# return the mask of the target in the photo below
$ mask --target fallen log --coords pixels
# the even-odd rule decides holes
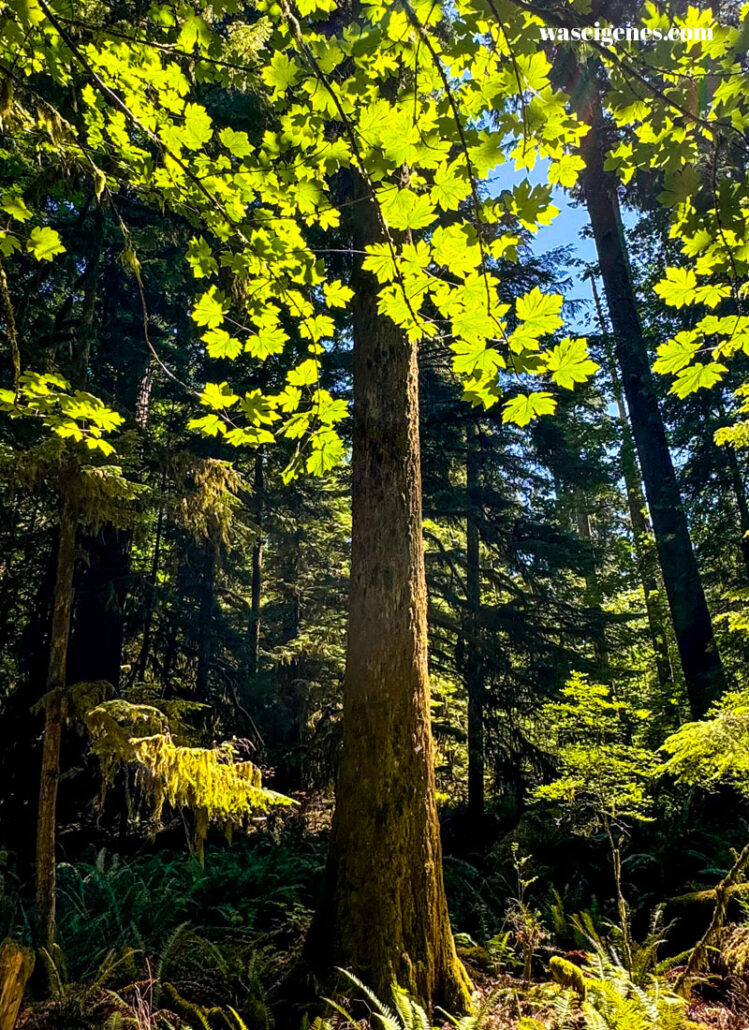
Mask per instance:
[[[0,1030],[14,1030],[25,988],[34,966],[34,953],[9,938],[0,943]]]

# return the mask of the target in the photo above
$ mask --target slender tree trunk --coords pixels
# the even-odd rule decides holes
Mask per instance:
[[[146,678],[151,642],[156,595],[156,588],[160,563],[163,534],[164,514],[164,495],[166,487],[167,476],[166,465],[162,469],[160,486],[161,500],[159,506],[156,525],[153,554],[146,587],[146,607],[144,619],[142,640],[137,665],[136,678],[137,682],[144,682]]]
[[[615,185],[604,171],[604,150],[601,109],[594,81],[589,82],[589,102],[582,115],[591,127],[582,147],[586,164],[582,187],[593,231],[615,339],[615,346],[650,513],[692,715],[698,719],[725,689],[725,678],[713,635],[712,625],[692,545],[650,367],[631,278]]]
[[[746,485],[739,466],[735,451],[730,447],[726,447],[726,459],[729,469],[734,496],[739,516],[739,522],[741,535],[740,548],[745,574],[749,579],[749,506],[747,502]]]
[[[609,842],[611,852],[617,900],[617,909],[619,917],[625,963],[629,976],[632,977],[632,952],[629,909],[623,894],[622,883],[622,872],[621,851],[613,836],[610,822],[608,817],[604,817],[604,829]]]
[[[60,754],[68,646],[71,618],[77,521],[73,505],[63,494],[60,511],[60,525],[48,674],[37,834],[36,871],[36,914],[37,938],[39,947],[50,950],[55,940],[56,924],[56,807],[60,770]]]
[[[469,982],[456,954],[445,898],[437,808],[427,660],[427,604],[422,537],[417,354],[415,345],[377,309],[377,285],[359,264],[353,276],[354,406],[352,477],[352,543],[347,657],[344,685],[343,744],[324,895],[307,942],[307,957],[317,967],[334,963],[355,971],[386,999],[395,980],[429,1004],[440,1003],[456,1011],[470,1006]],[[367,196],[361,196],[354,231],[355,254],[381,238],[376,213]]]
[[[208,703],[210,694],[210,675],[213,653],[215,602],[215,586],[217,558],[214,546],[208,541],[204,546],[204,563],[200,591],[198,640],[198,662],[196,680],[196,699],[203,703]]]
[[[253,493],[257,534],[252,553],[251,605],[248,632],[247,663],[248,673],[251,680],[257,676],[260,638],[260,611],[262,580],[262,555],[263,551],[262,524],[264,501],[264,473],[262,452],[258,451],[255,462]]]
[[[669,652],[666,619],[661,600],[661,590],[655,546],[645,512],[645,502],[634,448],[627,423],[622,421],[623,438],[620,455],[620,459],[633,535],[636,560],[645,603],[649,631],[659,683],[664,690],[674,684],[674,673]]]
[[[573,488],[572,495],[575,528],[579,537],[588,544],[591,563],[589,571],[585,575],[585,602],[591,616],[592,628],[593,648],[599,671],[598,675],[603,682],[611,684],[612,680],[606,631],[605,614],[602,605],[602,592],[599,580],[597,564],[597,553],[594,542],[592,518],[586,509],[588,506],[580,490]]]
[[[83,279],[84,291],[81,312],[80,328],[73,358],[73,383],[80,389],[86,389],[91,351],[95,336],[94,323],[98,290],[98,279],[104,233],[104,223],[101,211],[97,209],[94,215],[94,238]]]
[[[749,580],[749,504],[747,500],[746,482],[733,446],[717,447],[712,436],[711,443],[718,455],[718,462],[727,470],[727,476],[736,506],[738,516],[740,535],[739,546],[740,558],[744,568],[744,574]],[[717,403],[717,414],[723,425],[728,424],[722,400],[718,394]],[[709,409],[707,398],[703,398],[703,402],[709,422],[716,416]]]
[[[138,658],[136,680],[142,683],[146,677],[151,641],[155,601],[156,585],[160,563],[160,556],[163,528],[164,513],[163,508],[159,507],[156,526],[153,555],[146,588],[146,605],[141,646]]]
[[[628,413],[614,354],[609,339],[595,278],[590,280],[601,333],[607,368],[617,406],[622,440],[620,450],[620,466],[624,483],[633,536],[634,548],[639,577],[643,592],[650,636],[659,684],[664,692],[673,686],[674,674],[669,651],[665,617],[661,600],[661,589],[656,549],[646,514],[646,503],[642,488],[642,481],[629,425]]]
[[[153,384],[154,370],[154,361],[149,359],[145,369],[138,384],[134,408],[134,419],[137,426],[141,431],[146,431],[150,410],[150,403]]]
[[[467,644],[465,670],[468,706],[467,732],[468,760],[468,810],[472,823],[478,824],[483,820],[485,804],[484,789],[484,672],[481,639],[481,615],[480,536],[477,508],[479,504],[480,478],[480,458],[477,426],[469,421],[466,432],[466,480],[468,507],[466,530],[466,598],[468,613],[466,639]]]

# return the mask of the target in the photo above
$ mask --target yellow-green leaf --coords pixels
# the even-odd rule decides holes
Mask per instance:
[[[51,261],[54,256],[65,251],[58,232],[50,227],[37,227],[32,230],[27,243],[27,250],[38,260]]]
[[[541,415],[552,414],[556,409],[556,401],[550,393],[543,391],[539,391],[527,395],[521,394],[506,403],[503,408],[502,420],[506,423],[512,423],[522,427],[527,425],[533,420]]]
[[[547,368],[556,384],[567,389],[572,389],[575,383],[585,382],[600,367],[588,357],[587,345],[584,339],[565,338],[546,356]]]
[[[671,392],[675,394],[682,399],[688,395],[702,388],[710,388],[718,382],[728,370],[723,364],[716,362],[704,363],[698,362],[683,369],[678,374],[676,379],[671,388]]]
[[[544,294],[537,286],[516,301],[516,312],[518,319],[524,323],[524,330],[534,337],[553,332],[562,324],[560,315],[563,299],[560,295],[552,294]]]
[[[225,381],[219,384],[213,383],[207,383],[205,388],[200,398],[201,403],[206,406],[218,410],[223,410],[232,406],[240,399],[233,391]]]

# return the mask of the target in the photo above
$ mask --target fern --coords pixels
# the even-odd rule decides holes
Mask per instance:
[[[594,955],[585,970],[589,977],[586,982],[587,992],[582,1008],[588,1030],[689,1030],[696,1025],[688,1019],[686,1002],[658,977],[650,976],[641,984],[635,984],[622,964],[599,953]]]
[[[422,1004],[395,982],[392,987],[393,1009],[382,1002],[366,984],[354,974],[342,969],[336,970],[345,977],[362,992],[382,1030],[435,1030]],[[476,1013],[458,1018],[440,1010],[441,1015],[457,1030],[481,1030],[497,998],[497,993],[485,999]],[[323,999],[348,1023],[356,1025],[357,1021],[353,1015],[332,999]],[[311,1030],[332,1030],[331,1024],[325,1020],[316,1020]]]
[[[460,1017],[455,1017],[441,1009],[437,1010],[455,1030],[481,1030],[487,1022],[488,1018],[495,1008],[497,1002],[501,995],[501,991],[497,989],[483,998],[476,1012]]]
[[[161,950],[156,966],[154,976],[157,984],[162,983],[171,958],[176,951],[184,937],[186,936],[190,926],[189,922],[183,922],[175,929],[167,939]]]
[[[407,1030],[400,1022],[395,1012],[382,1002],[370,988],[354,974],[343,969],[336,970],[363,992],[375,1015],[379,1020],[385,1030]],[[326,998],[325,1001],[330,1005],[349,1022],[357,1023],[353,1016],[334,1001]]]

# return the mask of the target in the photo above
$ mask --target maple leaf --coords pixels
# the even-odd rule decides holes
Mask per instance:
[[[694,302],[696,293],[697,281],[695,273],[690,269],[674,267],[668,267],[666,271],[666,278],[657,283],[654,290],[669,306],[680,307]]]
[[[527,395],[521,394],[504,404],[502,419],[504,423],[512,423],[522,427],[527,425],[536,418],[545,414],[552,414],[556,409],[556,401],[550,393],[543,391],[538,391]]]
[[[51,261],[54,256],[65,251],[58,232],[50,227],[37,227],[32,230],[27,243],[27,250],[38,260]]]
[[[587,345],[584,339],[564,338],[546,357],[547,368],[556,384],[567,389],[572,389],[575,383],[585,382],[599,367],[588,355]]]
[[[675,394],[682,399],[702,388],[710,388],[718,382],[728,370],[726,366],[717,362],[704,363],[698,362],[681,370],[671,388],[671,392]]]
[[[538,336],[552,332],[558,328],[562,323],[560,312],[562,305],[562,296],[554,294],[544,294],[537,286],[516,301],[516,312],[518,319],[524,323],[524,333],[534,336]]]

